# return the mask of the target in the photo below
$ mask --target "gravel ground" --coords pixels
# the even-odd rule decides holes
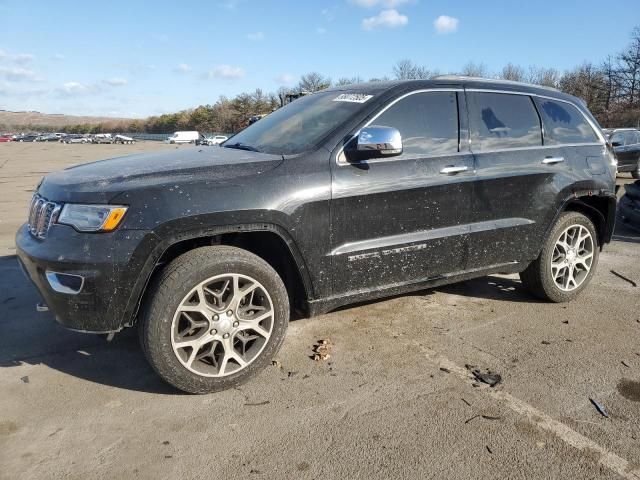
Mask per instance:
[[[56,325],[49,314],[34,312],[38,294],[19,272],[14,256],[13,234],[24,218],[31,192],[44,173],[76,163],[137,151],[176,148],[162,144],[142,143],[131,146],[34,144],[1,144],[0,154],[0,479],[80,478],[432,478],[561,478],[565,479],[640,478],[640,295],[640,240],[640,236],[619,225],[614,242],[605,249],[592,284],[576,302],[560,305],[540,303],[523,291],[517,276],[491,276],[455,285],[342,309],[324,316],[292,322],[287,339],[275,365],[241,388],[207,396],[185,396],[162,383],[146,364],[133,331],[121,333],[109,344],[103,338],[70,332]],[[475,382],[466,365],[501,373],[503,382],[493,388]],[[319,362],[310,359],[313,344],[327,337],[332,341],[331,359]],[[609,419],[597,412],[590,398],[606,408]]]

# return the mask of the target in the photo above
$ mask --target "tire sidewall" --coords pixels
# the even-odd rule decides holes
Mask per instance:
[[[565,212],[559,219],[550,234],[541,255],[541,269],[543,288],[550,299],[556,302],[564,302],[572,300],[578,296],[583,289],[587,287],[595,273],[598,264],[599,256],[599,243],[596,229],[592,222],[587,217],[580,213],[576,212]],[[551,264],[551,260],[556,242],[563,231],[573,225],[580,225],[585,227],[591,235],[594,246],[593,259],[591,267],[587,277],[578,288],[570,291],[562,291],[556,284],[552,277]]]
[[[185,268],[177,268],[171,276],[161,279],[154,296],[150,300],[151,305],[146,309],[142,335],[147,348],[143,348],[154,368],[167,381],[179,389],[192,393],[208,393],[227,389],[242,384],[266,367],[278,351],[283,343],[288,325],[289,313],[289,305],[285,287],[275,271],[258,257],[256,261],[244,256],[230,257],[211,256],[209,260],[202,263],[196,271],[190,271]],[[198,284],[213,276],[235,273],[249,276],[259,282],[268,292],[273,305],[274,315],[272,332],[267,344],[257,358],[246,367],[238,372],[224,377],[206,377],[195,374],[182,365],[174,353],[171,341],[173,317],[177,308],[187,294]]]

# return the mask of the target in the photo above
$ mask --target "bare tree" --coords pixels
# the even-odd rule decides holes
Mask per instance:
[[[398,80],[405,80],[428,79],[438,74],[432,71],[423,66],[420,66],[407,59],[397,61],[392,70],[394,77]]]
[[[525,80],[525,71],[521,66],[513,64],[510,62],[503,67],[500,77],[505,80],[516,81],[521,82]]]
[[[350,78],[346,77],[342,77],[337,80],[335,84],[337,86],[342,86],[361,83],[363,82],[363,79],[359,76],[355,76]]]
[[[620,87],[620,93],[623,100],[630,106],[635,106],[640,104],[640,27],[636,27],[633,31],[631,37],[631,42],[627,49],[619,55],[617,68]]]
[[[559,85],[561,90],[565,92],[583,99],[593,114],[599,116],[603,114],[605,110],[605,104],[606,80],[601,70],[592,64],[587,62],[564,74],[560,80]]]
[[[529,83],[554,88],[558,88],[561,76],[557,70],[553,68],[547,68],[535,66],[530,66],[525,80]]]
[[[331,86],[331,79],[322,75],[317,72],[311,72],[302,76],[298,85],[298,89],[303,92],[307,92],[311,93],[319,91],[327,88]]]
[[[477,63],[471,61],[464,65],[460,73],[465,76],[474,77],[488,77],[488,70],[485,64],[481,62]]]

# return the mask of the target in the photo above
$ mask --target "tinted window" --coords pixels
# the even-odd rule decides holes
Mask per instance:
[[[623,146],[625,145],[625,141],[624,134],[621,132],[617,132],[612,135],[610,142],[615,146]]]
[[[456,92],[426,92],[410,95],[394,104],[380,115],[372,124],[397,128],[402,136],[403,146],[403,155],[440,155],[458,152],[458,124],[457,101]]]
[[[547,99],[537,98],[535,100],[542,117],[545,130],[545,144],[551,145],[573,143],[587,143],[598,142],[598,139],[594,131],[580,111],[572,105],[567,103]]]
[[[472,148],[475,151],[525,147],[542,145],[542,138],[539,118],[530,96],[494,93],[470,93],[468,97],[469,101],[469,117],[471,134]]]
[[[636,132],[632,131],[629,131],[625,132],[625,145],[633,145],[638,143],[638,140]]]

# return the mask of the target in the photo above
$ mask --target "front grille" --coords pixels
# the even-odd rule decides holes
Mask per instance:
[[[36,193],[33,197],[31,202],[29,214],[28,225],[29,230],[32,235],[40,239],[45,239],[50,225],[55,221],[55,217],[59,213],[60,207],[58,204],[48,201],[38,194]]]

